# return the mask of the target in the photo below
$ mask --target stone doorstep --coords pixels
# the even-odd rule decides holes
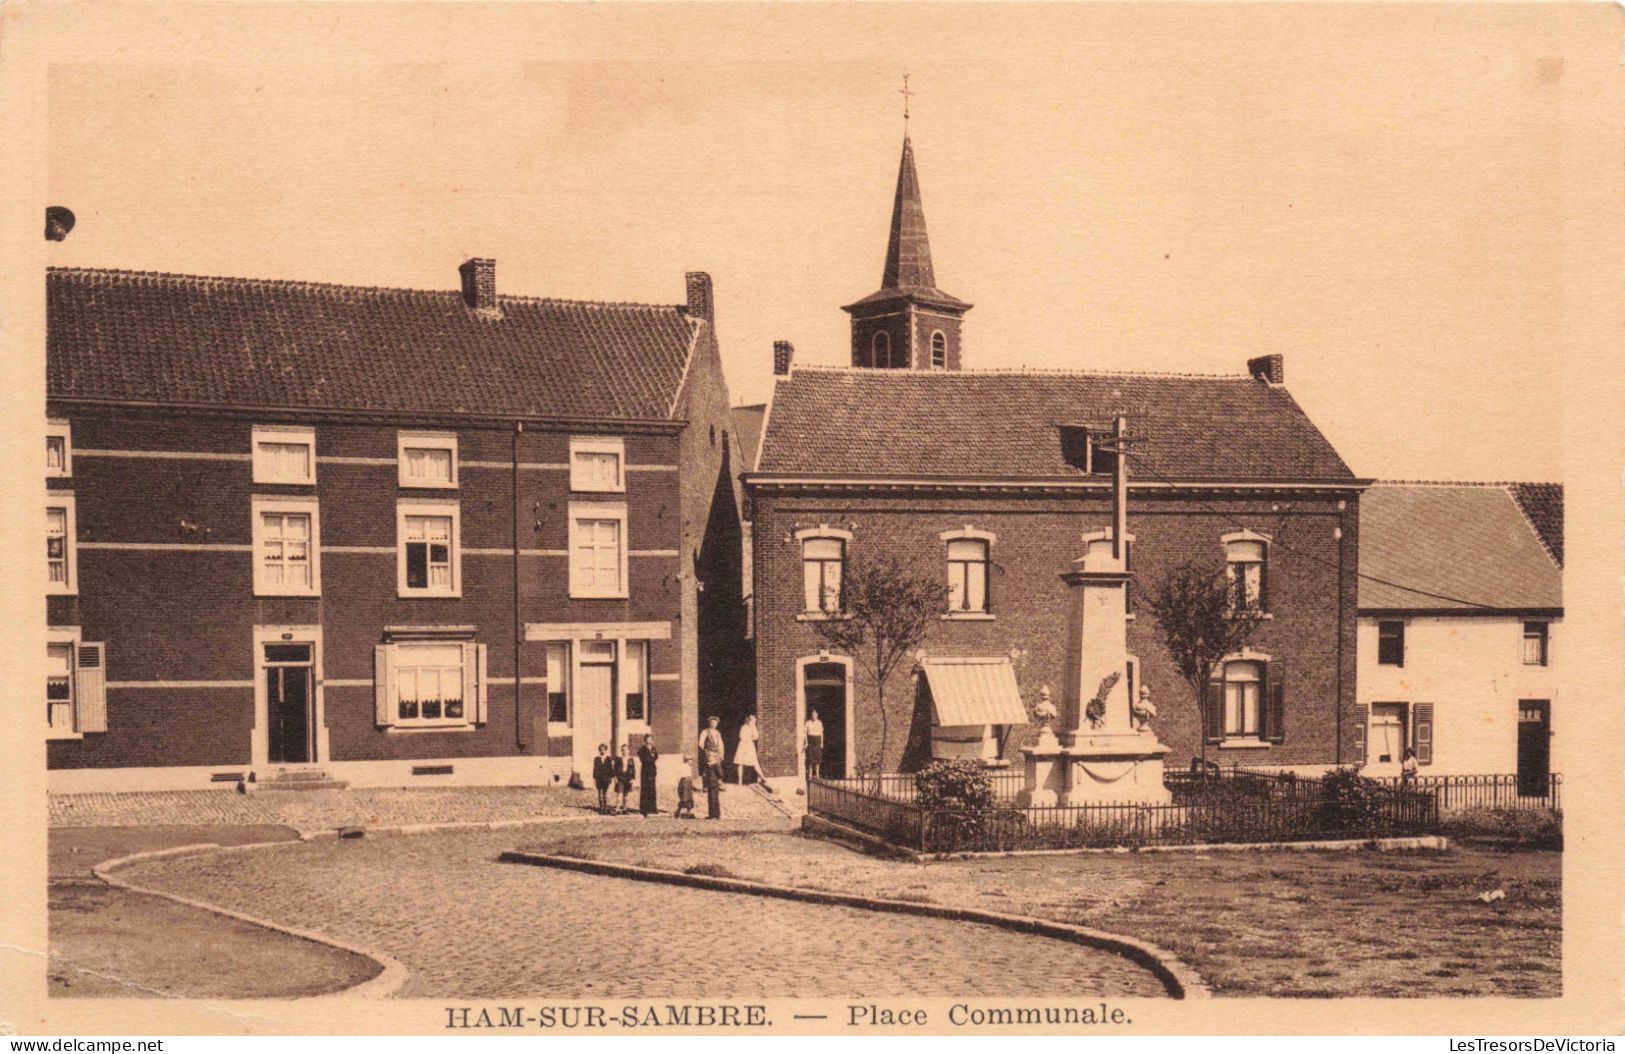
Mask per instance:
[[[324,777],[317,779],[289,780],[271,780],[248,785],[258,792],[282,791],[286,792],[328,790],[339,790],[349,788],[348,781],[334,781]]]
[[[293,769],[281,768],[267,778],[245,785],[252,789],[262,791],[301,791],[346,789],[349,785],[348,781],[333,780],[325,770],[314,768],[301,768]]]

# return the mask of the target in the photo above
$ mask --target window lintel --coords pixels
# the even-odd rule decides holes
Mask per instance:
[[[853,538],[852,531],[831,527],[826,524],[821,524],[817,527],[800,529],[794,532],[793,536],[796,541],[804,541],[810,538],[837,538],[850,542]]]
[[[942,532],[937,536],[944,542],[956,540],[980,540],[992,544],[996,543],[997,537],[994,532],[975,528],[967,524],[965,527]]]

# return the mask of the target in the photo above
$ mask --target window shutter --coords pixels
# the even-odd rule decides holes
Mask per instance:
[[[1268,671],[1266,722],[1266,735],[1269,742],[1279,744],[1285,741],[1285,698],[1286,668],[1284,664],[1272,664]]]
[[[1367,763],[1367,739],[1368,707],[1364,705],[1357,705],[1354,709],[1355,724],[1351,731],[1351,749],[1350,758],[1355,765],[1362,766]]]
[[[1259,569],[1260,577],[1259,586],[1258,609],[1264,612],[1269,611],[1271,606],[1269,580],[1270,553],[1272,546],[1267,543],[1260,546],[1260,560]]]
[[[471,643],[463,644],[463,696],[466,714],[471,712],[473,723],[484,724],[487,720],[487,678],[486,673],[487,645]]]
[[[1431,765],[1433,758],[1434,727],[1432,703],[1416,703],[1414,709],[1414,747],[1419,765]]]
[[[388,726],[394,724],[395,710],[395,694],[393,690],[393,673],[389,645],[375,645],[375,723],[379,726]]]
[[[1205,711],[1206,737],[1208,743],[1220,743],[1223,738],[1224,714],[1224,689],[1223,682],[1210,680],[1206,687]]]
[[[105,645],[100,643],[80,643],[76,650],[75,687],[78,729],[82,733],[103,733],[107,731],[105,658]]]

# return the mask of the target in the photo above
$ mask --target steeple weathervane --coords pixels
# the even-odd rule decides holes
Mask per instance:
[[[908,130],[908,123],[910,115],[909,107],[910,97],[913,94],[909,87],[909,81],[910,75],[906,71],[903,75],[903,87],[900,92],[904,99],[904,110],[905,138]]]

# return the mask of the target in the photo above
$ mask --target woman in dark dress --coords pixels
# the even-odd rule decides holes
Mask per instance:
[[[644,742],[638,753],[638,773],[640,781],[640,812],[646,817],[655,813],[657,809],[656,798],[656,780],[658,752],[653,743],[652,735],[646,735]]]
[[[593,761],[593,779],[598,795],[599,812],[606,814],[609,810],[608,793],[615,776],[616,759],[611,757],[607,744],[601,744],[597,748],[598,752]]]

